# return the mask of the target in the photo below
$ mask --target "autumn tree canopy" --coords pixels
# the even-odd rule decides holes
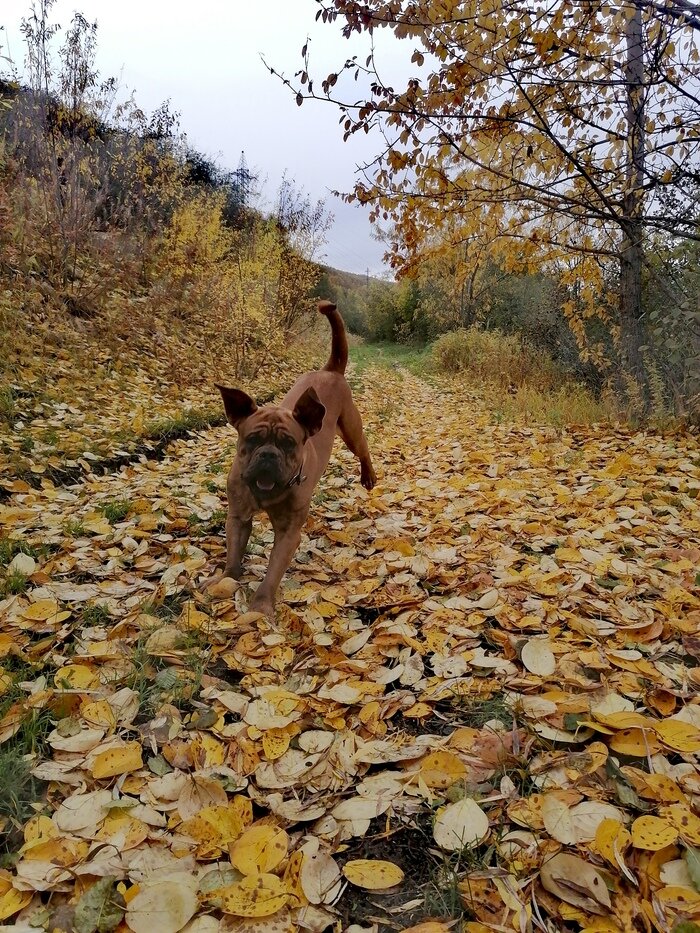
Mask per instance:
[[[469,0],[319,0],[318,17],[331,24],[341,22],[344,36],[390,30],[410,54],[412,76],[395,87],[374,46],[365,61],[354,56],[321,82],[313,78],[308,44],[303,50],[304,67],[290,83],[300,104],[306,96],[330,100],[340,108],[345,139],[360,131],[377,131],[382,140],[375,159],[365,167],[348,198],[372,205],[372,218],[392,221],[391,261],[401,272],[437,242],[463,245],[465,266],[486,247],[508,264],[562,262],[572,297],[568,309],[573,314],[600,302],[605,273],[615,263],[618,295],[616,314],[623,354],[631,373],[643,377],[641,284],[645,244],[653,234],[698,238],[697,182],[700,169],[700,14],[687,2],[608,3],[601,0]]]

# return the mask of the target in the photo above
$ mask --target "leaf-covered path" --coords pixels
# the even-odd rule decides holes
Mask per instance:
[[[0,754],[29,754],[21,782],[27,799],[3,808],[8,867],[0,877],[0,915],[18,928],[93,931],[106,912],[104,930],[277,931],[361,928],[404,929],[426,918],[438,918],[426,933],[457,917],[466,930],[671,931],[679,919],[700,920],[699,634],[700,454],[696,440],[600,428],[563,429],[500,423],[474,392],[452,383],[429,384],[401,369],[365,369],[353,382],[381,482],[370,495],[359,486],[357,463],[340,445],[317,491],[301,549],[285,579],[275,624],[246,611],[248,597],[265,569],[271,538],[265,524],[255,529],[242,586],[231,601],[212,602],[200,595],[201,584],[223,561],[224,484],[235,441],[230,428],[216,428],[171,444],[162,460],[139,462],[74,486],[17,492],[0,506],[6,564],[0,647],[4,667]]]

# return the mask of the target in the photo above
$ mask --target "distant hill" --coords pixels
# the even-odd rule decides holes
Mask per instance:
[[[344,271],[325,265],[320,265],[320,276],[314,291],[315,295],[331,300],[338,304],[343,314],[346,325],[351,332],[365,337],[367,333],[366,310],[370,291],[377,285],[387,288],[387,282],[376,277]]]

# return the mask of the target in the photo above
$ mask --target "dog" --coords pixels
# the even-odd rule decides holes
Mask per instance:
[[[302,375],[278,405],[259,408],[252,397],[243,391],[218,384],[228,421],[238,432],[237,452],[227,480],[228,515],[226,525],[227,558],[223,576],[237,580],[242,574],[242,561],[251,531],[253,515],[262,510],[269,516],[274,532],[274,542],[266,574],[254,595],[250,608],[272,618],[277,591],[299,545],[314,489],[328,464],[336,434],[340,435],[348,449],[360,460],[360,482],[369,491],[375,486],[376,478],[360,414],[353,400],[350,387],[344,375],[348,358],[348,344],[343,320],[335,305],[328,301],[319,301],[318,311],[328,319],[331,330],[331,349],[329,359],[323,369]]]

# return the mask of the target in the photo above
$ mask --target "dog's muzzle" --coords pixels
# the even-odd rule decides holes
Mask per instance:
[[[243,475],[245,481],[256,495],[268,495],[274,492],[279,486],[284,484],[282,458],[279,452],[274,449],[261,449],[252,460]]]

